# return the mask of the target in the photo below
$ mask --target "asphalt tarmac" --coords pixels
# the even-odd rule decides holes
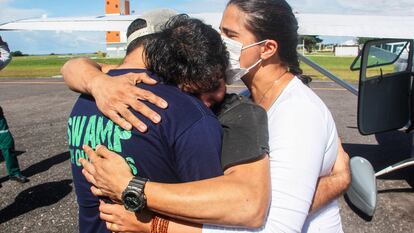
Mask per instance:
[[[24,185],[8,180],[5,165],[0,157],[0,232],[77,232],[77,207],[70,168],[70,164],[66,140],[66,120],[78,95],[68,90],[61,79],[14,79],[1,78],[0,83],[0,104],[3,108],[11,130],[16,142],[16,149],[19,153],[19,160],[22,172],[32,180]],[[377,171],[393,163],[409,157],[412,137],[401,132],[394,132],[373,136],[360,136],[357,127],[357,97],[331,82],[314,82],[311,86],[318,95],[322,98],[333,113],[339,133],[345,148],[351,156],[361,156],[367,158]],[[373,219],[367,219],[355,213],[342,198],[340,199],[341,215],[345,232],[413,232],[414,226],[414,169],[409,168],[378,179],[378,206]],[[241,90],[241,85],[237,84],[228,90],[232,92]]]

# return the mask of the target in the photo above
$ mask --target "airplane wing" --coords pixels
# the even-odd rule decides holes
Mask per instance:
[[[414,39],[414,17],[410,16],[383,16],[361,15],[334,15],[312,14],[297,14],[300,27],[299,32],[302,35],[340,36],[366,37],[375,38]]]
[[[137,15],[121,15],[119,16],[107,16],[85,17],[65,17],[49,18],[45,17],[41,18],[33,19],[20,20],[4,24],[0,24],[0,31],[14,31],[18,30],[29,31],[96,31],[126,31],[129,25],[132,21],[138,17]]]
[[[339,15],[317,14],[304,14],[298,13],[297,16],[299,23],[299,34],[304,35],[335,36],[369,37],[384,38],[407,39],[414,38],[414,16],[383,16],[361,15]],[[5,30],[40,30],[63,31],[126,31],[128,25],[139,15],[129,15],[127,16],[104,16],[90,17],[58,18],[46,18],[21,20],[3,24],[0,25],[0,31]],[[201,13],[197,14],[190,14],[190,16],[202,19],[207,23],[218,29],[222,17],[222,13]]]

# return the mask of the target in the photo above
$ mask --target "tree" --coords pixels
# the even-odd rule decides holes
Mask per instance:
[[[308,53],[312,53],[314,49],[315,49],[317,44],[322,42],[323,40],[318,37],[320,36],[304,36],[299,39],[302,41],[304,41],[304,46],[305,48]]]
[[[27,54],[24,54],[20,51],[15,51],[11,52],[11,55],[14,57],[27,56]]]

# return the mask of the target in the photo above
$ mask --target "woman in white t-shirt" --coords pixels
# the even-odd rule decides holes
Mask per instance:
[[[180,227],[176,221],[169,232],[313,232],[342,232],[341,222],[337,200],[332,201],[324,207],[310,214],[312,203],[318,197],[321,177],[330,175],[337,157],[339,141],[334,121],[329,111],[322,101],[306,86],[300,80],[301,71],[296,51],[298,34],[298,23],[288,3],[283,0],[230,0],[224,13],[220,28],[225,42],[230,53],[231,66],[228,71],[229,82],[242,79],[250,91],[253,101],[264,108],[268,112],[269,130],[271,187],[271,202],[265,223],[261,229],[252,230],[227,228],[207,225],[202,226],[183,223]],[[190,193],[175,191],[175,195],[170,195],[169,199],[175,205],[168,205],[169,202],[164,200],[165,205],[155,208],[150,206],[152,210],[197,223],[209,223],[225,225],[236,225],[219,217],[207,219],[196,218],[197,214],[184,204],[207,200],[205,196],[184,199]],[[119,232],[120,226],[127,231],[132,231],[131,227],[138,231],[148,229],[148,225],[136,223],[126,224],[128,218],[124,217],[127,213],[122,206],[101,205],[102,217],[108,222],[108,229]],[[162,193],[172,193],[174,185],[155,184],[150,181],[151,188],[145,188],[145,194],[152,199],[162,200]],[[189,191],[186,187],[191,187],[191,184],[180,184],[180,189]],[[217,201],[224,193],[220,190],[215,190]],[[240,192],[233,193],[240,198]],[[135,216],[130,214],[130,219],[134,220]],[[75,65],[80,70],[80,64]],[[198,188],[206,186],[199,184]],[[210,206],[215,206],[213,200]],[[235,217],[240,213],[234,212]],[[225,184],[219,187],[225,188]]]
[[[312,202],[319,177],[329,175],[336,159],[338,148],[338,136],[334,121],[330,112],[317,95],[300,81],[297,76],[301,74],[296,51],[298,24],[290,7],[285,1],[269,0],[230,0],[225,12],[220,26],[230,53],[233,68],[232,77],[241,78],[251,92],[253,101],[266,109],[268,113],[271,178],[272,188],[272,200],[268,220],[262,232],[342,232],[341,220],[337,201],[332,202],[317,212],[308,216],[308,211]],[[226,232],[223,230],[209,230],[206,226],[204,232]],[[239,67],[250,67],[246,69],[236,69]]]

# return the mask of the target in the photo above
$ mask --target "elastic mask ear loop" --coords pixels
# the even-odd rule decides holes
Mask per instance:
[[[251,70],[262,62],[263,60],[261,57],[257,62],[247,69],[247,71],[251,72],[249,71]]]
[[[264,43],[268,41],[267,39],[262,41],[243,47],[242,50],[244,50],[258,45]]]

